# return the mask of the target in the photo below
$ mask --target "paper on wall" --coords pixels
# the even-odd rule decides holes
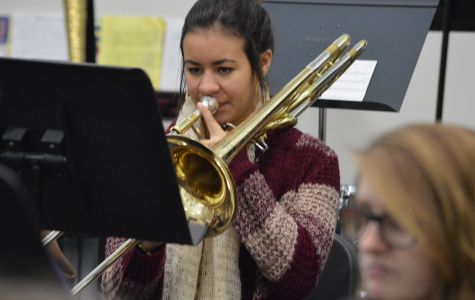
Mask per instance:
[[[101,19],[100,33],[98,51],[98,63],[101,64],[128,67],[135,67],[143,69],[147,74],[156,90],[160,89],[160,77],[161,71],[163,39],[166,26],[164,19],[160,17],[122,16],[106,16]]]
[[[11,56],[17,58],[36,59],[59,60],[63,61],[68,60],[67,39],[65,27],[64,16],[60,14],[43,14],[21,13],[15,13],[12,19]]]
[[[167,17],[165,19],[167,28],[164,39],[162,63],[162,72],[160,78],[160,90],[167,92],[175,92],[179,91],[179,85],[181,65],[180,41],[182,28],[184,23],[184,17]]]

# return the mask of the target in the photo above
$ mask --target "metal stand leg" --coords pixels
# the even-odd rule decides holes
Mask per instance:
[[[443,104],[444,100],[445,80],[446,74],[447,56],[448,50],[449,36],[451,24],[450,25],[451,11],[451,0],[445,0],[442,4],[444,5],[443,14],[442,25],[442,29],[443,35],[441,56],[440,65],[439,79],[437,100],[436,113],[436,122],[441,122],[442,120]]]
[[[326,108],[320,107],[319,110],[319,128],[318,126],[319,134],[319,139],[324,142],[326,141]]]

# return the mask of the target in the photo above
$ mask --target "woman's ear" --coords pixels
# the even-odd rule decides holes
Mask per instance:
[[[269,49],[264,52],[260,54],[260,62],[261,70],[263,75],[266,76],[269,70],[271,65],[272,57],[273,53],[271,49]]]

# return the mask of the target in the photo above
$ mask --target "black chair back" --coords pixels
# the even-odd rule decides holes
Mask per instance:
[[[317,284],[305,300],[329,300],[350,299],[354,298],[355,289],[358,277],[358,267],[356,249],[352,243],[342,236],[336,233],[334,240],[329,256]]]

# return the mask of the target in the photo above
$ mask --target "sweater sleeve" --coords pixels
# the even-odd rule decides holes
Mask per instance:
[[[117,260],[114,264],[103,273],[101,285],[102,291],[106,299],[148,299],[157,297],[161,294],[161,290],[165,258],[165,246],[161,246],[158,251],[150,255],[146,255],[136,248],[131,249]],[[115,238],[109,237],[106,242],[106,257],[110,255],[121,245],[127,240],[120,238]]]
[[[328,256],[336,223],[336,209],[338,201],[339,177],[338,159],[333,151],[322,143],[306,135],[302,135],[295,143],[294,148],[281,151],[281,161],[277,162],[285,180],[280,181],[270,174],[265,177],[258,165],[251,162],[242,151],[229,166],[235,178],[239,193],[238,211],[234,226],[267,283],[265,287],[274,298],[289,299],[298,299],[307,295],[314,286],[318,276]],[[276,199],[271,188],[272,184],[286,186],[280,198]],[[289,143],[285,139],[279,145]]]

